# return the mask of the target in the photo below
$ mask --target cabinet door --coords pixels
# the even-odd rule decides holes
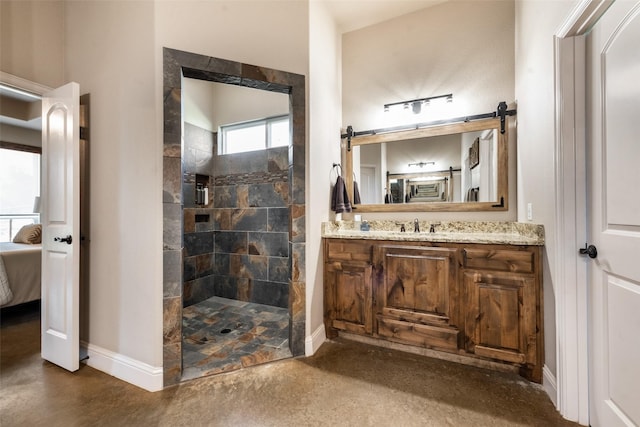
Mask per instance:
[[[332,328],[360,334],[371,334],[373,322],[372,293],[372,266],[366,263],[330,262],[325,265],[325,319],[328,319],[327,326]]]
[[[456,256],[457,250],[448,248],[409,246],[381,246],[376,250],[376,264],[381,265],[382,277],[376,288],[377,312],[377,331],[379,335],[406,343],[455,351],[458,346],[458,294]]]
[[[463,281],[466,299],[465,334],[465,347],[468,352],[481,356],[516,363],[536,365],[537,330],[536,323],[537,300],[534,276],[495,272],[483,272],[470,270],[463,273]]]

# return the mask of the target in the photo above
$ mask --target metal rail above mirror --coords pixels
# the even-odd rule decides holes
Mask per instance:
[[[441,211],[503,211],[508,209],[508,142],[505,117],[515,115],[515,110],[506,110],[506,103],[500,103],[497,112],[430,123],[425,123],[402,129],[397,128],[355,132],[349,127],[347,133],[341,135],[347,146],[344,175],[350,199],[354,200],[354,179],[359,190],[361,203],[353,205],[356,212]]]

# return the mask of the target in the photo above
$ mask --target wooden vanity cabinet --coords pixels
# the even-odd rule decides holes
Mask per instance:
[[[450,351],[457,351],[458,347],[459,328],[462,324],[459,314],[459,293],[457,275],[457,249],[449,248],[408,245],[391,245],[383,244],[374,247],[374,262],[378,276],[375,289],[377,334],[390,340],[413,345]]]
[[[542,325],[541,246],[531,246],[414,242],[397,242],[324,238],[325,271],[325,324],[327,336],[332,337],[343,331],[399,343],[433,349],[470,357],[517,366],[522,376],[537,383],[542,381],[543,350]]]
[[[325,265],[324,310],[325,328],[328,336],[333,337],[337,335],[337,330],[341,330],[362,335],[371,335],[373,331],[373,300],[371,252],[372,245],[355,241],[344,241],[328,240],[325,244]]]
[[[543,359],[541,293],[540,246],[506,248],[494,245],[487,247],[466,248],[462,250],[463,256],[462,282],[464,295],[465,329],[464,351],[481,357],[519,364],[521,375],[536,382],[542,382],[542,363]]]

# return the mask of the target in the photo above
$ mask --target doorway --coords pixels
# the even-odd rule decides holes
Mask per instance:
[[[183,116],[183,224],[184,240],[183,263],[183,314],[182,331],[183,380],[242,368],[292,356],[289,346],[289,264],[288,153],[290,142],[290,110],[288,94],[206,80],[183,78],[182,94]]]
[[[286,204],[283,209],[289,214],[285,230],[285,241],[277,243],[288,255],[288,277],[284,278],[287,287],[286,304],[288,328],[288,349],[293,357],[304,354],[305,321],[305,281],[304,277],[305,231],[305,76],[164,48],[164,154],[163,158],[164,274],[163,322],[164,340],[164,387],[181,382],[184,352],[183,343],[183,317],[184,291],[183,252],[186,246],[184,207],[187,202],[184,197],[185,157],[182,142],[187,130],[183,126],[182,98],[184,79],[189,78],[224,83],[286,94],[289,100],[291,139],[290,145],[286,148],[286,164],[283,170],[286,177]],[[227,241],[222,245],[232,248],[242,236],[229,236],[218,242]],[[214,262],[213,269],[224,265],[223,256]],[[230,251],[227,253],[238,255],[240,260],[244,254]],[[231,299],[224,293],[220,298]],[[232,328],[222,327],[219,332]],[[198,185],[196,176],[193,185]]]

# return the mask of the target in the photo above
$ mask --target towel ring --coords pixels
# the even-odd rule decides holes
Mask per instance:
[[[333,163],[333,165],[330,171],[330,183],[332,183],[333,184],[338,177],[342,175],[342,169],[340,164],[338,163]],[[336,173],[336,178],[334,179],[332,175],[332,174],[335,169]]]

